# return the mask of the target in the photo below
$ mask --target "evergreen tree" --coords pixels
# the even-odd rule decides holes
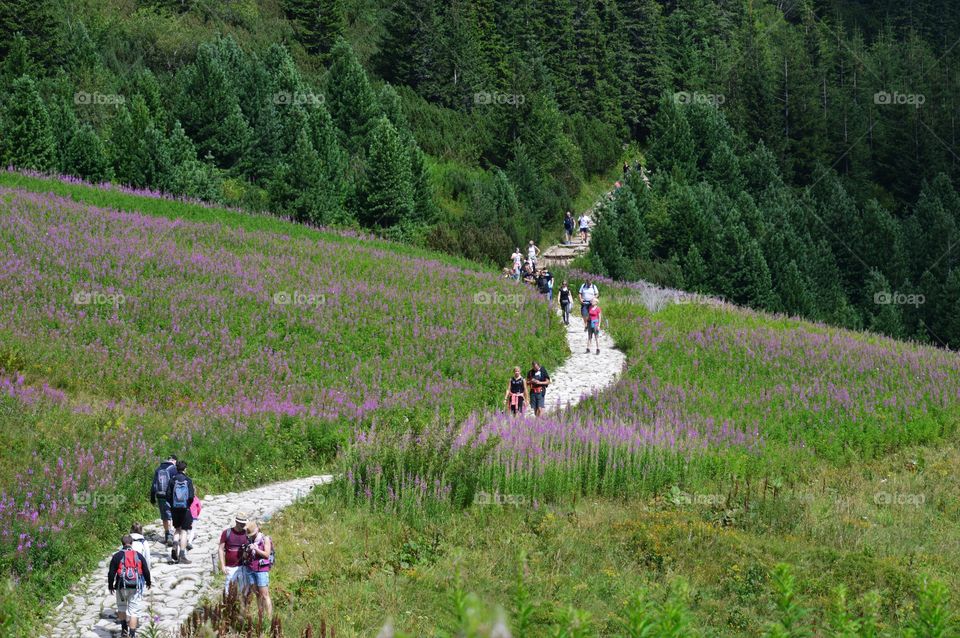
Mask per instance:
[[[287,16],[295,22],[297,39],[309,53],[326,62],[334,44],[346,34],[346,16],[343,0],[284,0],[284,9]]]
[[[370,85],[366,74],[351,48],[345,41],[341,40],[335,46],[332,52],[332,63],[326,88],[327,104],[334,122],[341,132],[345,148],[352,153],[359,151],[363,146],[376,121],[378,108],[376,95]]]
[[[0,160],[3,166],[11,165],[23,169],[31,169],[41,171],[50,171],[56,168],[57,160],[57,148],[47,110],[32,77],[22,76],[14,81],[0,117]]]
[[[165,135],[155,127],[145,102],[141,96],[135,95],[128,104],[121,105],[116,116],[111,123],[108,147],[115,177],[122,184],[139,187],[159,185],[170,169],[169,160],[166,155]]]
[[[649,123],[655,112],[661,96],[667,88],[667,73],[661,55],[664,45],[663,19],[660,5],[654,0],[620,0],[619,5],[623,21],[623,43],[621,73],[624,80],[621,84],[622,108],[624,119],[634,137],[639,138],[649,131]]]
[[[873,311],[869,313],[867,326],[870,330],[898,338],[904,336],[904,328],[901,307],[893,303],[890,295],[894,292],[890,284],[883,274],[876,270],[871,270],[868,276],[866,288],[868,303],[872,304]]]
[[[360,201],[361,207],[357,212],[358,217],[365,225],[387,228],[412,218],[415,208],[413,179],[411,173],[409,154],[403,146],[401,136],[386,117],[380,116],[370,134],[367,168],[364,175]]]
[[[105,146],[100,138],[90,126],[85,124],[74,133],[64,153],[64,173],[80,177],[95,183],[109,181],[112,176],[110,162]]]

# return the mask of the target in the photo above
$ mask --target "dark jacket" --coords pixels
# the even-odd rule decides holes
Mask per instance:
[[[175,483],[182,480],[186,480],[188,484],[188,490],[187,507],[182,509],[188,509],[195,496],[194,486],[191,479],[185,473],[178,473],[172,477],[168,487],[166,498],[167,502],[173,507],[174,498],[173,492]]]
[[[114,554],[108,567],[107,578],[108,588],[112,593],[115,589],[115,581],[117,573],[124,556],[124,551],[131,548],[124,548]],[[150,587],[152,584],[149,566],[143,556],[140,552],[136,552],[141,562],[143,575],[146,587]]]
[[[164,499],[166,496],[166,492],[160,493],[158,489],[159,483],[159,476],[161,472],[166,472],[170,479],[177,474],[175,464],[168,461],[163,461],[157,468],[154,473],[153,480],[151,486],[150,499],[151,503],[156,503],[156,499],[159,498]]]

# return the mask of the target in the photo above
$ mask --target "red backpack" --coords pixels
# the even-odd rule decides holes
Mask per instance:
[[[117,571],[117,587],[122,588],[139,589],[143,583],[143,567],[140,558],[135,550],[129,549],[123,549],[123,557]]]

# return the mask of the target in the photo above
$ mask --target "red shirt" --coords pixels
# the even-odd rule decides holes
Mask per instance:
[[[237,532],[232,528],[228,528],[223,531],[220,538],[220,543],[225,545],[224,557],[225,565],[229,567],[236,567],[241,565],[239,557],[240,547],[247,542],[247,537],[245,532]]]
[[[588,312],[588,316],[590,321],[599,321],[601,313],[599,306],[591,306]]]

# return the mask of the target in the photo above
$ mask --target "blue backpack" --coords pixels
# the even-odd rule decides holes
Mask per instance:
[[[180,479],[175,481],[173,485],[173,499],[171,505],[173,508],[184,509],[189,506],[189,485],[188,481],[184,479]]]

